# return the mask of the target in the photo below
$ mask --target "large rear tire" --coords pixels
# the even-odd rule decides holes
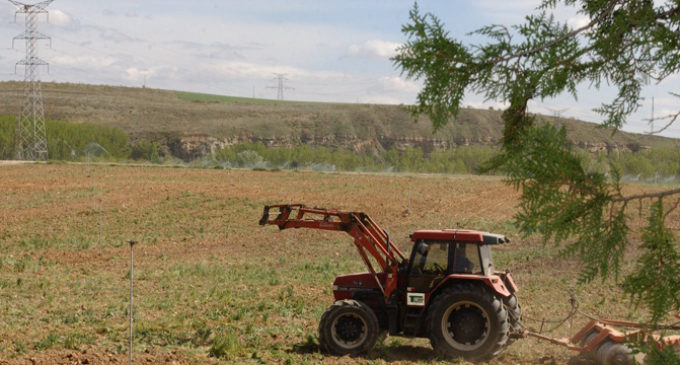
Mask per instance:
[[[488,290],[480,286],[469,284],[459,284],[446,289],[436,296],[428,311],[426,321],[428,328],[430,341],[436,353],[441,356],[452,358],[462,357],[469,361],[486,361],[501,352],[508,338],[509,330],[506,311],[500,299],[496,297]]]
[[[506,347],[510,345],[515,342],[515,340],[521,336],[523,326],[522,321],[522,312],[521,307],[518,301],[516,296],[514,294],[508,297],[503,298],[503,304],[507,312],[509,328],[509,337],[505,345]]]
[[[355,300],[344,300],[336,302],[328,308],[322,316],[319,326],[319,337],[321,348],[326,351],[336,355],[358,355],[367,352],[373,348],[379,336],[380,332],[379,324],[376,316],[372,309],[365,304]]]

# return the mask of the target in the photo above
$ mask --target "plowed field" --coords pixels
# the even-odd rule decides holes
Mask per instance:
[[[405,252],[410,252],[408,234],[419,228],[471,228],[507,234],[513,242],[493,251],[497,268],[511,270],[518,286],[526,324],[538,330],[544,318],[543,331],[554,337],[570,336],[588,320],[576,315],[548,333],[570,311],[569,292],[578,299],[581,310],[600,316],[635,319],[642,318],[612,280],[579,285],[577,258],[557,258],[559,248],[542,244],[538,237],[520,238],[511,222],[518,194],[496,177],[256,171],[90,165],[29,164],[0,166],[0,364],[81,364],[125,363],[127,359],[130,238],[139,242],[135,247],[134,345],[136,361],[147,363],[358,363],[395,364],[447,362],[435,357],[427,340],[389,337],[363,358],[333,357],[318,351],[317,322],[332,301],[332,283],[334,276],[364,269],[349,236],[340,233],[305,230],[280,230],[257,225],[264,204],[303,203],[312,206],[364,211],[390,232],[391,237]],[[533,339],[521,339],[505,350],[492,364],[566,364],[574,353]],[[644,186],[629,186],[630,192],[654,188]]]

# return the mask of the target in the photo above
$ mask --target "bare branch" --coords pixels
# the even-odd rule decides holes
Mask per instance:
[[[667,196],[675,195],[676,194],[680,194],[680,188],[679,188],[653,193],[638,194],[629,196],[619,196],[612,198],[612,202],[625,202],[633,200],[640,200],[650,198],[659,198]]]
[[[675,203],[664,215],[664,221],[666,217],[680,205],[680,198],[678,199],[677,199]]]
[[[677,113],[672,115],[668,115],[660,118],[658,119],[664,119],[671,118],[671,120],[665,125],[662,128],[648,132],[648,134],[658,134],[664,131],[673,124],[674,124],[676,120],[680,117],[680,112]]]

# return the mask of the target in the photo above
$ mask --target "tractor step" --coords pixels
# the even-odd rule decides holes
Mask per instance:
[[[422,316],[424,312],[424,308],[407,308],[404,317],[403,327],[403,331],[405,335],[417,335],[421,332],[422,326]]]

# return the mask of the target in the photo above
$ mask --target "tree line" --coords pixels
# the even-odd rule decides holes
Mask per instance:
[[[424,173],[465,174],[479,173],[487,162],[499,152],[499,148],[492,146],[464,146],[449,150],[437,150],[427,153],[417,147],[409,147],[401,150],[394,147],[378,152],[356,152],[348,149],[306,145],[287,147],[268,147],[260,142],[251,143],[245,142],[226,147],[205,159],[224,166],[235,167],[277,169],[302,169],[307,168],[323,170],[376,172],[383,171]],[[176,160],[160,142],[141,138],[133,142],[125,132],[118,128],[85,123],[78,124],[52,120],[46,120],[49,160],[86,161],[92,159],[119,160],[139,160],[154,163],[162,163]],[[648,179],[663,177],[680,176],[680,147],[651,149],[635,152],[625,152],[594,155],[581,150],[581,158],[590,166],[606,173],[613,166],[623,175]],[[0,116],[0,159],[13,159],[16,153],[15,144],[16,118],[12,116]]]
[[[448,150],[436,150],[428,154],[418,147],[408,147],[402,150],[393,147],[382,152],[358,153],[347,149],[305,145],[290,147],[267,147],[261,142],[254,143],[241,143],[226,147],[216,152],[213,157],[216,162],[230,167],[294,169],[299,168],[326,169],[342,171],[392,171],[399,172],[469,174],[479,173],[485,170],[485,164],[501,151],[497,146],[465,146]],[[580,149],[579,156],[591,169],[610,174],[613,169],[623,175],[648,179],[656,177],[680,177],[680,147],[662,148],[637,152],[620,152],[592,154]]]

